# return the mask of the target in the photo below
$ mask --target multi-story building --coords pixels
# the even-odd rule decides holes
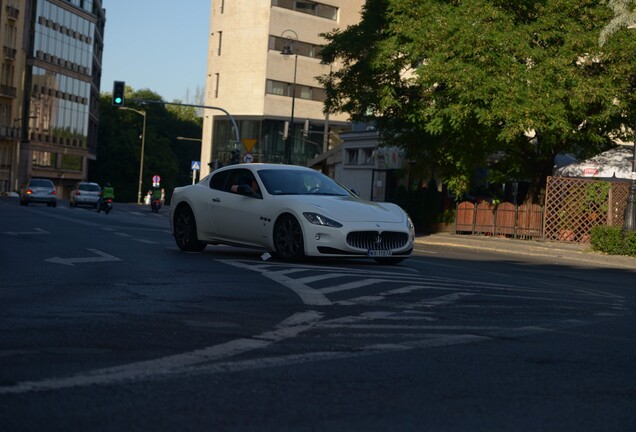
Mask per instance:
[[[21,110],[23,94],[21,83],[25,68],[25,51],[23,47],[24,28],[27,0],[0,0],[0,41],[2,41],[2,54],[0,61],[2,67],[0,73],[0,193],[9,191],[17,187],[18,179],[17,165],[18,167]]]
[[[228,163],[232,149],[237,149],[245,159],[257,162],[287,162],[303,164],[329,148],[330,131],[345,129],[348,124],[348,116],[344,114],[326,116],[323,111],[325,92],[315,77],[327,74],[338,65],[322,64],[319,52],[326,41],[320,34],[358,23],[365,0],[231,0],[212,0],[206,86],[206,105],[221,109],[205,109],[201,154],[201,176],[206,175],[215,161]],[[237,125],[238,135],[232,128]],[[235,143],[237,134],[241,142]]]
[[[21,131],[18,178],[20,184],[30,177],[51,178],[56,185],[60,196],[65,198],[75,182],[86,179],[89,160],[96,159],[97,129],[99,117],[99,95],[105,14],[101,0],[27,0],[25,14],[25,37],[26,67],[20,83],[24,93],[20,117],[15,121],[20,123]],[[13,190],[19,185],[11,185]]]

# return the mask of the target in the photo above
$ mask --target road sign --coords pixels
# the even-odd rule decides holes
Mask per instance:
[[[243,160],[245,163],[249,163],[253,162],[254,158],[252,154],[250,153],[246,153],[243,158]]]
[[[153,187],[158,187],[160,183],[161,179],[162,178],[158,175],[154,175],[152,178],[152,181]]]
[[[191,168],[193,171],[196,170],[200,170],[200,161],[192,161],[191,164]]]
[[[255,145],[257,141],[256,139],[250,139],[244,138],[242,141],[247,153],[251,153],[253,148]]]

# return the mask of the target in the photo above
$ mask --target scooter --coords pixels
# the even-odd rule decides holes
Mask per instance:
[[[158,213],[160,208],[161,208],[161,200],[157,198],[151,200],[151,208],[153,213]]]
[[[103,211],[107,214],[111,211],[113,207],[113,203],[112,198],[105,198],[100,201],[97,211],[98,213],[102,211]]]

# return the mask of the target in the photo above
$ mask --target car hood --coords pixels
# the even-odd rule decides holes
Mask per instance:
[[[395,204],[365,201],[354,197],[309,195],[294,196],[294,201],[304,203],[304,211],[311,211],[312,206],[314,211],[340,222],[372,222],[395,223],[401,223],[405,221],[405,214],[401,208]]]

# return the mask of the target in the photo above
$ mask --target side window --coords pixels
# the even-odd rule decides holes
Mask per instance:
[[[230,192],[233,185],[246,185],[251,186],[251,182],[254,178],[253,174],[249,170],[243,169],[236,169],[232,170],[228,181],[225,187],[226,191]]]
[[[210,188],[216,190],[224,190],[225,183],[227,178],[230,173],[230,171],[224,171],[213,175],[210,181]]]

